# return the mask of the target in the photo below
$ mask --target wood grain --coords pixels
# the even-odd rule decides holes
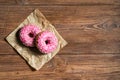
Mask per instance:
[[[120,0],[66,0],[0,0],[0,55],[0,80],[120,80],[120,25]],[[5,37],[17,27],[35,8],[38,8],[55,27],[65,40],[67,40],[69,44],[64,48],[49,62],[42,67],[39,71],[35,71],[29,66],[27,64],[24,60],[24,59],[20,57],[14,49],[5,41]]]

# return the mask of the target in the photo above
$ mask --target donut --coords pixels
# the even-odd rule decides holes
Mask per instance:
[[[36,36],[36,40],[35,44],[36,42],[36,47],[37,47],[39,51],[46,54],[46,53],[50,53],[54,51],[56,48],[58,44],[58,40],[54,33],[53,33],[49,31],[45,31],[40,33]]]
[[[34,41],[37,34],[41,31],[40,28],[34,25],[26,25],[20,29],[20,34],[19,32],[20,40],[25,46],[30,47],[34,47],[35,45]]]

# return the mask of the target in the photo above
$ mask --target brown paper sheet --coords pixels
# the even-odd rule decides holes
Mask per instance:
[[[56,55],[60,49],[64,47],[67,43],[60,35],[56,30],[52,24],[50,24],[50,23],[38,9],[35,9],[37,10],[33,10],[35,11],[31,13],[27,18],[28,19],[26,19],[12,32],[8,35],[6,39],[12,47],[16,49],[16,50],[28,63],[28,64],[36,70],[39,70],[42,66]],[[20,28],[28,24],[32,24],[36,25],[40,27],[42,31],[46,30],[50,30],[51,31],[57,36],[58,40],[58,45],[56,50],[55,50],[50,54],[45,55],[41,54],[40,53],[37,49],[38,48],[30,48],[23,45],[22,46],[22,42],[21,44],[18,38],[20,36],[18,35]]]

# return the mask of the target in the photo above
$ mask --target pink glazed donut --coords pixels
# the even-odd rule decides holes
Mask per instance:
[[[45,53],[49,53],[53,52],[56,48],[58,44],[58,40],[54,33],[53,33],[49,31],[46,31],[39,33],[36,38],[36,46],[40,52]]]
[[[35,45],[34,41],[37,34],[41,31],[40,28],[34,25],[27,25],[22,28],[21,29],[19,34],[21,42],[26,46],[30,47],[34,47]]]

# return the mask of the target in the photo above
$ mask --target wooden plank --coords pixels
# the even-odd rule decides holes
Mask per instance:
[[[57,6],[59,7],[53,6],[40,6],[42,7],[37,6],[33,6],[32,8],[28,6],[23,6],[25,7],[19,6],[15,6],[17,7],[11,6],[10,6],[6,12],[7,13],[7,18],[10,18],[5,20],[7,21],[5,22],[10,23],[19,23],[25,19],[30,13],[31,12],[36,8],[40,9],[41,12],[45,15],[48,20],[54,24],[55,23],[79,23],[83,24],[92,23],[98,20],[109,18],[118,17],[119,15],[119,10],[120,12],[119,6],[71,6],[73,7],[65,6]],[[19,11],[16,10],[19,9]],[[2,7],[5,8],[7,7]],[[18,20],[15,20],[16,19]]]
[[[81,24],[89,24],[97,22],[95,21],[100,21],[100,20],[108,18],[119,17],[119,10],[120,12],[119,6],[71,6],[73,7],[65,6],[58,6],[56,9],[56,6],[44,6],[38,7],[40,6],[36,7],[38,6],[34,7],[36,6],[31,7],[27,6],[21,7],[23,6],[14,6],[16,7],[12,6],[9,7],[5,6],[0,6],[0,10],[1,10],[0,14],[1,14],[0,16],[1,20],[0,18],[0,23],[21,23],[32,11],[36,8],[40,9],[47,18],[48,20],[54,24],[60,23],[64,24],[63,23],[67,24],[71,23],[72,25],[72,23],[80,25]],[[63,12],[64,10],[64,14]]]
[[[109,4],[107,5],[116,4],[120,4],[118,2],[120,1],[118,0],[104,0],[106,1],[99,0],[95,1],[97,0],[51,0],[53,1],[46,0],[48,1],[42,0],[27,0],[29,1],[26,0],[25,3],[26,4],[46,4],[44,5],[49,4],[53,4],[51,5],[56,4],[65,4],[72,5],[76,4],[74,5],[78,4],[78,5],[82,4],[83,5],[84,4],[85,5],[89,4],[87,5],[92,5],[97,4],[95,5],[104,4]]]
[[[118,70],[119,72],[120,68],[120,63],[119,65],[120,59],[120,55],[118,54],[101,54],[97,55],[93,54],[84,54],[82,55],[58,55],[55,57],[43,67],[40,71],[42,73],[46,72],[46,71],[50,73],[56,72],[60,73],[58,72],[73,73],[82,73],[80,72],[84,73],[86,72],[92,74],[102,74],[114,72]],[[0,62],[1,66],[0,70],[1,72],[5,71],[4,72],[14,71],[18,70],[16,71],[25,71],[30,70],[30,69],[23,59],[19,58],[21,57],[17,55],[0,55]],[[6,67],[10,67],[11,68],[6,68]]]
[[[41,73],[45,72],[50,73],[58,72],[59,74],[60,72],[67,73],[84,73],[86,72],[90,74],[105,74],[114,72],[119,71],[120,71],[120,62],[119,64],[120,58],[120,54],[97,54],[99,55],[93,54],[83,54],[81,55],[59,55],[55,56],[52,60],[43,66],[40,70]],[[17,55],[0,55],[0,66],[1,64],[0,69],[1,67],[0,72],[2,72],[19,71],[27,71],[29,70],[30,72],[30,69],[23,59],[21,59],[21,57]],[[10,68],[7,68],[8,67]]]
[[[119,4],[120,1],[118,0],[104,0],[106,1],[99,0],[95,1],[97,0],[50,0],[52,1],[46,0],[0,0],[0,5],[70,5],[68,6],[73,5],[115,5]]]
[[[71,80],[74,79],[81,79],[86,78],[86,80],[91,79],[97,78],[96,79],[98,80],[103,79],[110,78],[110,76],[113,76],[115,80],[116,79],[120,79],[118,76],[119,74],[120,76],[120,63],[119,65],[120,59],[120,54],[101,54],[97,55],[91,54],[85,54],[81,55],[62,55],[56,56],[49,62],[45,65],[44,65],[40,71],[36,71],[34,72],[30,71],[30,69],[24,61],[25,60],[20,59],[20,57],[16,55],[0,55],[0,78],[3,79],[17,79],[25,77],[25,79],[31,80],[33,79],[44,78],[48,76],[52,78],[50,79],[61,79],[65,78],[67,79],[71,78]],[[6,77],[7,75],[8,77],[8,78]]]
[[[63,74],[56,73],[47,74],[49,73],[43,73],[35,74],[38,72],[33,72],[32,71],[33,75],[28,75],[30,76],[26,75],[18,76],[18,74],[23,74],[22,70],[21,72],[15,72],[17,73],[12,72],[8,73],[9,76],[4,77],[4,76],[0,78],[4,80],[9,80],[7,79],[12,80],[34,80],[32,79],[39,80],[47,80],[45,79],[50,80],[102,80],[100,79],[105,80],[109,80],[107,79],[112,80],[119,80],[120,78],[119,74],[120,76],[119,72],[118,74],[117,72],[110,75],[108,74],[107,76],[106,74],[102,75],[96,75],[86,74],[82,75],[77,73],[75,74],[70,74],[64,73],[66,74],[62,73]],[[24,72],[24,74],[29,73],[29,74],[32,72],[26,71],[28,72]],[[15,76],[10,76],[9,74],[13,74]]]
[[[16,4],[16,0],[0,0],[0,5],[15,5]]]

